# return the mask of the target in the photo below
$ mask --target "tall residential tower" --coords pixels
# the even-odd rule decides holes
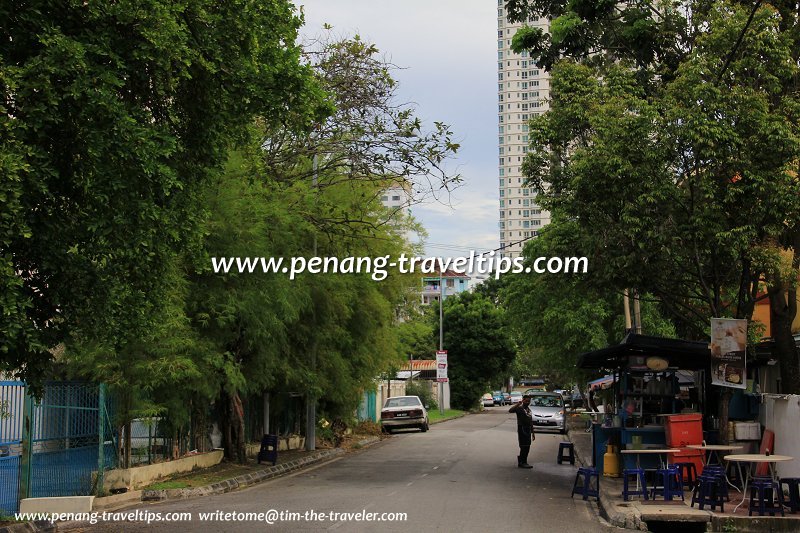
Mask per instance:
[[[543,210],[537,205],[534,191],[523,186],[522,163],[528,148],[529,139],[528,122],[531,117],[547,110],[549,90],[549,75],[529,60],[527,52],[517,54],[510,49],[514,33],[523,25],[519,23],[510,24],[507,20],[503,0],[498,0],[497,12],[498,16],[498,131],[499,153],[499,229],[501,256],[519,257],[526,240],[536,236],[541,228],[550,221],[549,212]],[[544,19],[531,19],[527,24],[548,30],[548,21]]]

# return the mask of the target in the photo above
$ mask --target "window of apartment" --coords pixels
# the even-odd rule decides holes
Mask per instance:
[[[540,102],[536,101],[534,102],[532,102],[531,105],[532,108],[539,108],[540,106]]]
[[[522,109],[523,111],[527,111],[528,109],[528,103],[523,103],[522,105]]]
[[[528,53],[525,49],[520,55],[522,56],[520,57],[528,57]]]
[[[504,74],[501,72],[499,72],[498,75],[498,81],[503,81],[504,77],[503,78]]]
[[[499,136],[498,139],[499,144],[503,144],[504,142],[504,136]]]
[[[387,202],[388,200],[388,196],[385,195],[381,197],[381,201],[383,202]]]
[[[534,87],[538,87],[539,85],[539,81],[537,80],[532,80],[530,83],[531,86]]]
[[[523,231],[523,235],[525,238],[529,238],[530,237],[530,233],[529,231],[525,231],[524,233]]]
[[[528,199],[524,199],[523,202],[523,206],[527,206],[529,205],[529,201]]]
[[[499,184],[502,188],[505,184],[505,180],[501,178],[500,180],[499,178]],[[502,173],[502,171],[504,169],[500,169]]]
[[[534,76],[538,76],[539,74],[539,70],[533,70],[532,72],[531,70],[531,75]]]
[[[502,232],[501,230],[500,234],[500,238],[503,239],[505,236],[505,232]]]
[[[528,88],[528,82],[521,82],[521,87],[523,90]]]
[[[529,228],[530,226],[530,221],[526,220],[525,219],[522,223],[522,227],[525,228]]]
[[[522,126],[522,131],[524,132],[528,132],[529,130],[529,125],[525,124],[523,125]]]
[[[530,212],[529,210],[526,210],[522,211],[522,216],[527,218],[528,217],[530,216]]]
[[[541,224],[541,220],[537,220],[539,219],[531,221],[531,224],[534,226],[540,226]]]
[[[502,17],[503,15],[503,10],[504,9],[500,8],[498,10],[498,17]]]
[[[528,94],[526,93],[522,93],[522,100],[524,101],[528,99]]]
[[[501,210],[500,213],[500,219],[505,218],[505,212]]]
[[[502,176],[504,175],[504,168],[500,168],[499,171],[499,175]],[[501,184],[502,186],[502,183]]]
[[[498,48],[503,48],[503,40],[498,40]],[[501,33],[503,32],[498,32]]]
[[[499,195],[500,197],[504,197],[505,196],[505,192],[504,189],[500,189],[499,191]]]
[[[523,114],[522,116],[522,120],[524,121],[528,121],[529,117],[529,115],[527,114]]]
[[[525,67],[526,69],[528,65],[528,61],[524,60],[524,62],[523,60],[521,66],[524,70]]]
[[[450,278],[445,280],[446,282],[446,287],[451,288],[455,287],[454,286],[454,280]]]
[[[498,97],[499,102],[503,102],[504,98],[504,96],[501,92],[500,94],[499,92]]]
[[[541,209],[534,209],[530,212],[532,212],[532,214],[537,215],[541,214]]]
[[[501,221],[500,223],[499,221],[499,228],[501,229],[505,229],[505,223]]]
[[[500,146],[499,149],[499,154],[502,155],[504,154],[504,147]]]
[[[498,63],[498,70],[503,70],[503,63],[504,62],[500,61]]]
[[[498,59],[501,60],[503,59],[503,51],[498,51]]]
[[[529,196],[529,189],[525,188],[527,189],[523,189],[522,193],[524,197],[525,196]]]
[[[503,104],[499,104],[498,111],[501,112],[504,110]]]
[[[499,158],[499,165],[504,165],[504,158]]]
[[[528,147],[526,146],[524,146],[522,150],[523,153],[527,153],[528,151]]]
[[[503,37],[503,32],[502,30],[498,30],[498,37],[499,39]]]
[[[498,91],[502,91],[503,89],[503,83],[498,83]]]
[[[522,71],[521,73],[521,77],[522,79],[526,79],[528,78],[528,74],[527,71]]]
[[[498,130],[500,134],[503,134],[504,132],[504,126],[500,125]]]
[[[539,91],[534,91],[529,93],[531,98],[538,98],[539,96]]]
[[[502,198],[499,202],[500,207],[504,207],[505,205],[505,200],[503,199]]]
[[[504,123],[504,115],[500,114],[502,115],[499,115],[498,120],[499,118],[499,123],[502,124]]]
[[[538,236],[538,231],[532,231],[532,236]]]
[[[528,142],[529,138],[528,140],[529,136],[527,135],[523,135],[522,137],[522,141],[524,142]]]
[[[400,196],[399,195],[395,196],[393,194],[392,199],[392,201],[398,201],[400,200]]]

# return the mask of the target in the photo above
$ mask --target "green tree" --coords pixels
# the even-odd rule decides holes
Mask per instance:
[[[504,310],[485,297],[474,293],[465,292],[445,299],[443,313],[444,347],[448,352],[448,376],[450,380],[451,402],[455,409],[471,409],[477,407],[481,395],[490,389],[491,385],[507,375],[515,355],[515,349],[509,333]]]
[[[75,338],[121,350],[147,335],[157,324],[174,263],[199,245],[203,206],[198,204],[201,186],[221,167],[232,144],[239,141],[256,115],[270,124],[289,121],[301,126],[314,121],[326,110],[308,67],[300,64],[300,48],[294,44],[301,21],[290,2],[279,0],[273,2],[188,0],[166,4],[159,2],[34,2],[4,2],[0,8],[0,83],[0,167],[2,171],[0,225],[0,368],[17,372],[30,381],[40,379],[51,357],[48,349]]]
[[[757,10],[726,2],[692,3],[694,16],[687,23],[691,31],[672,31],[667,23],[658,35],[672,35],[668,48],[683,51],[674,65],[659,52],[646,61],[636,61],[625,48],[606,51],[614,61],[589,57],[581,64],[566,60],[553,64],[551,111],[532,123],[532,150],[524,169],[541,193],[540,201],[558,217],[574,220],[592,244],[587,248],[598,280],[616,289],[632,285],[655,296],[678,324],[681,336],[706,338],[710,316],[750,317],[762,278],[778,287],[776,275],[783,272],[782,280],[796,279],[797,273],[779,269],[777,249],[790,245],[798,216],[796,167],[799,153],[796,91],[797,67],[796,15],[768,6]],[[792,313],[783,286],[774,291],[785,319]],[[612,24],[600,21],[598,27],[582,26],[592,37],[612,30]],[[797,351],[788,346],[780,358],[793,369],[797,366]],[[791,328],[782,328],[778,335],[791,335]]]

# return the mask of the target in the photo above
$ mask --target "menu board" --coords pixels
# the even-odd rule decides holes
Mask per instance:
[[[714,385],[746,389],[746,371],[745,360],[747,341],[747,319],[729,319],[711,318],[711,380]]]

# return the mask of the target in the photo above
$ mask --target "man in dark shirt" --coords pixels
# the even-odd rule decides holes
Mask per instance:
[[[533,467],[527,463],[527,460],[532,440],[536,440],[533,431],[532,415],[529,406],[531,399],[530,395],[524,395],[522,401],[513,405],[509,410],[510,413],[515,413],[517,417],[517,425],[518,441],[520,449],[520,454],[518,457],[518,467],[529,469]]]

